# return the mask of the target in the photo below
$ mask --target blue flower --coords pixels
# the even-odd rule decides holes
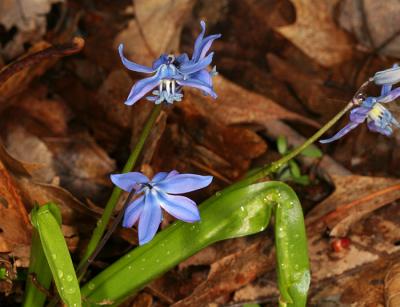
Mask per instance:
[[[377,72],[372,79],[377,85],[394,84],[399,82],[400,80],[400,67],[396,64],[394,64],[392,68]]]
[[[140,196],[131,203],[127,208],[124,215],[123,223],[123,227],[131,228],[139,219],[139,225],[138,229],[140,245],[147,243],[153,238],[162,220],[161,207],[170,214],[178,219],[191,223],[195,222],[200,220],[199,212],[195,202],[185,196],[175,195],[194,191],[203,188],[209,185],[214,177],[210,176],[204,176],[192,174],[180,174],[176,171],[157,173],[150,181],[146,176],[139,172],[132,172],[128,173],[111,175],[111,179],[114,184],[123,190],[129,192],[133,191]]]
[[[350,113],[350,123],[349,123],[332,137],[327,139],[320,140],[320,143],[328,143],[336,140],[342,137],[362,123],[366,120],[369,130],[380,133],[387,136],[391,135],[393,131],[392,126],[400,128],[400,124],[398,122],[393,116],[390,111],[385,108],[381,103],[385,103],[393,101],[400,96],[400,88],[392,89],[392,84],[384,84],[381,89],[381,95],[378,97],[368,97],[364,99],[360,106],[353,109]]]
[[[204,37],[205,31],[205,22],[201,21],[201,25],[202,31],[195,41],[194,50],[190,60],[186,53],[177,56],[162,54],[159,58],[154,61],[151,67],[140,65],[128,60],[123,54],[123,44],[119,44],[119,52],[123,65],[130,70],[148,74],[152,74],[152,76],[139,81],[133,86],[125,104],[132,105],[158,86],[158,89],[152,92],[153,96],[148,96],[147,99],[157,104],[164,102],[172,104],[175,101],[181,101],[183,96],[182,89],[185,86],[200,89],[205,95],[209,95],[215,99],[217,96],[213,89],[212,78],[216,73],[215,66],[210,72],[206,68],[211,64],[213,56],[213,52],[207,54],[214,40],[219,38],[222,34],[217,34]]]

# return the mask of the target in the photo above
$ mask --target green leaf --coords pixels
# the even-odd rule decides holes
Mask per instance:
[[[6,279],[7,275],[7,271],[6,268],[2,267],[0,267],[0,280]]]
[[[283,155],[287,152],[288,148],[288,146],[286,138],[283,136],[279,136],[276,141],[278,152],[282,155]]]
[[[48,204],[32,210],[31,215],[32,224],[33,224],[38,233],[43,251],[56,285],[57,290],[62,300],[67,306],[76,307],[81,306],[81,297],[78,282],[70,255],[64,238],[61,229],[61,214],[57,206],[53,203],[48,203]],[[41,277],[39,274],[37,278]]]
[[[310,184],[310,179],[307,175],[303,175],[298,177],[292,178],[292,180],[293,182],[306,186]]]
[[[283,227],[288,228],[287,223],[297,223],[301,220],[300,226],[304,227],[303,217],[301,207],[295,194],[286,184],[279,182],[263,182],[227,192],[218,193],[200,206],[201,222],[191,224],[178,221],[166,229],[157,234],[151,242],[135,249],[127,254],[103,271],[84,286],[81,291],[84,298],[84,306],[94,306],[105,303],[113,305],[117,305],[138,291],[151,281],[200,250],[213,243],[221,240],[253,234],[264,230],[268,225],[272,209],[275,204],[284,202],[283,208],[294,208],[289,220],[284,222]],[[300,240],[296,238],[298,242],[291,242],[298,248],[303,248],[305,252],[296,253],[301,257],[305,255],[306,259],[291,259],[294,266],[297,262],[303,273],[305,268],[303,264],[307,262],[307,247],[305,239]],[[297,286],[286,282],[291,282],[295,279],[284,279],[283,287],[286,297],[290,297],[291,293],[288,289]],[[304,228],[298,235],[306,236]],[[287,256],[285,251],[279,254]],[[281,208],[276,210],[281,213]],[[298,225],[294,229],[298,230]]]
[[[318,149],[315,145],[311,145],[307,147],[301,152],[301,156],[302,155],[307,157],[318,158],[322,157],[323,154],[320,149]]]
[[[280,181],[288,181],[292,179],[292,175],[290,169],[286,164],[285,166],[283,166],[281,170],[278,172],[277,177]]]
[[[282,306],[286,306],[301,307],[306,306],[307,294],[310,283],[310,276],[306,234],[302,210],[295,192],[291,189],[286,189],[286,193],[279,196],[275,200],[277,203],[275,211],[275,241],[277,260],[277,266],[278,284],[281,296],[280,301]]]
[[[254,303],[247,303],[242,305],[244,306],[242,307],[261,307],[261,305]]]
[[[31,278],[27,278],[25,294],[23,305],[25,307],[42,307],[46,300],[46,295],[37,288],[32,281],[32,278],[34,276],[39,284],[44,288],[48,290],[50,286],[52,278],[51,271],[46,259],[40,240],[38,232],[34,229],[33,233],[30,260],[29,273]]]
[[[301,176],[301,172],[300,168],[297,163],[293,160],[290,160],[289,163],[290,171],[293,178],[297,178]]]

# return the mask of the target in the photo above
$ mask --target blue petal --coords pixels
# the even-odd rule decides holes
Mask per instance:
[[[123,65],[128,69],[132,71],[140,72],[145,73],[154,73],[152,72],[156,71],[149,67],[134,63],[134,62],[128,60],[123,54],[123,44],[120,44],[118,50],[119,50],[119,54],[121,58]]]
[[[377,101],[380,102],[385,103],[393,101],[397,99],[400,95],[400,88],[397,88],[389,92],[385,95],[377,98]]]
[[[381,96],[385,96],[386,95],[391,91],[392,85],[393,84],[384,84],[383,86],[382,84],[381,91]]]
[[[368,115],[368,113],[372,108],[373,107],[369,107],[359,106],[361,107],[354,108],[350,113],[350,121],[356,123],[360,124],[360,123],[364,122]]]
[[[156,192],[151,190],[150,192],[146,193],[145,198],[145,202],[143,211],[140,217],[138,230],[139,234],[139,245],[142,245],[148,242],[153,238],[156,233],[158,229],[162,219],[161,208],[159,204],[159,200],[157,198]]]
[[[132,105],[142,98],[145,95],[154,88],[159,85],[160,81],[159,73],[157,73],[157,74],[151,77],[140,80],[137,82],[135,84],[132,88],[130,93],[125,103],[127,105]]]
[[[159,195],[160,204],[163,209],[176,218],[183,221],[192,223],[200,220],[200,215],[197,207],[195,202],[188,198],[183,196],[174,195],[170,195],[161,192]]]
[[[211,176],[204,176],[193,174],[177,174],[167,178],[163,180],[156,184],[156,187],[163,191],[163,192],[175,194],[185,193],[197,190],[205,187],[209,185],[212,181],[213,177]]]
[[[175,170],[173,170],[169,172],[166,178],[170,178],[179,174],[179,172]]]
[[[144,206],[144,196],[140,196],[128,206],[124,214],[123,223],[122,221],[122,226],[126,228],[131,228],[136,222],[139,218],[142,213]]]
[[[192,75],[191,74],[191,79],[195,79],[200,80],[200,81],[205,83],[206,84],[210,87],[212,87],[212,77],[209,72],[205,69],[204,69],[200,71]]]
[[[186,86],[196,88],[201,90],[206,94],[210,95],[213,99],[217,98],[217,94],[214,91],[212,87],[211,87],[207,84],[199,80],[192,78],[185,80],[177,80],[177,83],[182,86]]]
[[[137,184],[143,183],[147,183],[150,181],[149,180],[146,176],[141,173],[137,172],[128,172],[130,173],[118,174],[114,174],[110,176],[111,180],[114,184],[120,188],[125,191],[130,192],[134,189]]]
[[[169,172],[160,172],[155,175],[154,176],[151,181],[152,183],[156,183],[164,179],[168,176]]]
[[[373,80],[377,85],[394,84],[400,81],[400,67],[396,66],[395,64],[392,68],[381,71],[378,72],[374,75]]]
[[[152,63],[152,67],[154,70],[154,71],[158,69],[161,65],[169,63],[168,62],[168,56],[166,54],[162,54],[159,58]]]
[[[367,125],[370,131],[377,132],[384,135],[389,136],[393,133],[392,129],[389,125],[383,126],[384,127],[378,125],[377,122],[373,121],[369,121]]]
[[[342,137],[350,131],[359,125],[358,123],[351,122],[348,124],[338,132],[332,137],[327,139],[321,140],[319,142],[324,144],[325,143],[329,143],[338,139]]]
[[[205,68],[209,65],[211,64],[213,56],[214,53],[212,51],[208,56],[204,58],[199,60],[200,61],[194,62],[190,61],[189,63],[185,63],[180,66],[179,69],[180,72],[185,75],[187,74],[191,74],[201,70]]]
[[[194,47],[192,58],[192,60],[197,61],[195,60],[199,59],[201,51],[201,47],[202,43],[206,28],[205,22],[202,20],[201,19],[200,23],[202,30],[198,37],[197,37],[195,42]]]
[[[205,38],[202,43],[200,49],[200,55],[198,59],[194,59],[196,60],[199,60],[205,57],[206,54],[210,48],[214,40],[215,40],[221,37],[221,34],[214,34],[216,35],[211,35]]]
[[[180,64],[182,64],[188,62],[189,62],[189,58],[187,54],[185,53],[182,54],[176,57],[176,61]]]

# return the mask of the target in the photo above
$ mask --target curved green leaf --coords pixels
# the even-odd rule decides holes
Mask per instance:
[[[44,288],[48,290],[51,284],[52,276],[50,268],[48,264],[41,244],[39,235],[37,230],[33,230],[32,243],[29,270],[30,277],[27,278],[25,294],[23,305],[25,307],[39,307],[43,306],[46,300],[46,295],[39,290],[33,283],[32,278],[34,276],[39,284]]]
[[[288,146],[287,142],[286,137],[283,136],[279,136],[276,141],[278,152],[282,155],[283,155],[287,152],[288,148]]]
[[[292,189],[286,188],[284,192],[280,191],[271,195],[271,200],[277,204],[274,208],[275,220],[275,240],[277,260],[277,267],[278,283],[281,295],[280,302],[282,306],[288,306],[299,307],[306,306],[307,294],[310,283],[310,276],[308,255],[306,234],[304,220],[301,206],[296,194]]]
[[[85,306],[94,306],[98,304],[116,305],[137,292],[153,279],[162,274],[203,248],[217,241],[256,233],[265,229],[269,222],[272,209],[275,203],[280,203],[281,195],[285,201],[289,199],[295,208],[289,221],[284,222],[283,228],[288,229],[292,228],[287,224],[300,222],[300,226],[304,227],[303,217],[300,204],[293,191],[286,184],[278,182],[266,182],[255,184],[232,191],[220,193],[206,201],[200,207],[202,222],[190,224],[179,221],[162,231],[149,243],[133,250],[103,271],[84,286],[81,291]],[[299,294],[291,289],[297,286],[290,283],[297,278],[284,278],[280,284],[286,292],[284,297]],[[292,269],[297,263],[303,271],[308,260],[286,257],[287,252],[283,252],[284,260],[296,262],[287,267]],[[307,249],[305,238],[301,240],[296,239],[300,243],[295,246],[299,248]],[[307,253],[299,253],[299,257],[304,257]],[[305,231],[299,233],[305,236]],[[283,208],[290,208],[286,204]]]
[[[311,145],[307,147],[301,152],[301,155],[312,158],[318,158],[322,157],[323,154],[319,148],[314,145]]]
[[[33,210],[32,209],[31,216],[32,224],[33,224],[39,235],[42,248],[56,285],[59,294],[62,300],[67,306],[76,307],[81,306],[81,298],[79,285],[68,249],[60,227],[61,225],[61,215],[57,206],[53,203],[49,203]]]

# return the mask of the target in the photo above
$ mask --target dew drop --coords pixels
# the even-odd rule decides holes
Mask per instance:
[[[221,192],[216,192],[215,196],[217,197],[221,196]]]
[[[65,293],[72,294],[76,292],[76,289],[74,288],[70,288],[64,291],[67,292]]]
[[[169,251],[171,250],[167,250],[166,254],[169,255],[170,255],[171,252]]]
[[[57,255],[56,254],[52,254],[52,259],[54,259],[54,261],[57,257]]]
[[[156,259],[156,263],[159,263],[161,261],[158,259]]]
[[[63,271],[59,270],[58,271],[58,277],[61,278],[63,277]]]
[[[131,270],[132,268],[131,264],[130,266],[129,264],[128,269]]]
[[[244,207],[242,206],[240,207],[241,211],[244,211]]]
[[[95,284],[93,283],[89,283],[88,287],[91,291],[92,290],[95,288]]]
[[[67,275],[66,278],[67,281],[71,282],[73,279],[72,275]]]

